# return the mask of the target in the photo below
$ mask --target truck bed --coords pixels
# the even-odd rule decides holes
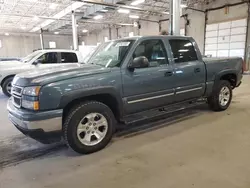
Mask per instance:
[[[215,76],[220,74],[221,71],[221,73],[226,71],[231,72],[231,73],[236,75],[236,82],[239,80],[241,80],[240,76],[242,76],[243,66],[243,59],[238,57],[226,57],[224,58],[203,58],[207,71],[207,82],[210,82],[215,80],[216,79]],[[236,83],[236,85],[239,84],[237,83]]]

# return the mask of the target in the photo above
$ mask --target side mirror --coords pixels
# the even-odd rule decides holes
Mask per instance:
[[[134,59],[133,60],[129,67],[131,69],[140,68],[144,68],[149,67],[149,63],[148,59],[144,56],[139,56],[141,57],[137,57]]]
[[[42,61],[39,59],[37,59],[31,64],[35,65],[40,64]]]

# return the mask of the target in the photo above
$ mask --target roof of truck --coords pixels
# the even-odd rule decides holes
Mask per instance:
[[[177,38],[183,39],[192,38],[188,36],[183,36],[167,35],[154,35],[150,36],[140,36],[126,37],[118,39],[115,40],[130,40],[145,39],[159,38],[163,38],[172,39],[170,38],[179,39]]]
[[[75,52],[73,53],[79,52],[75,50],[61,49],[40,49],[35,51],[48,52]]]

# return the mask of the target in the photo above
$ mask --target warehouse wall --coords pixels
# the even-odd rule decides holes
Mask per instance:
[[[33,51],[33,50],[41,48],[39,35],[28,36],[22,35],[21,36],[15,35],[17,36],[13,35],[7,36],[4,35],[0,36],[1,43],[0,52],[0,57],[23,57],[27,55]],[[56,42],[56,48],[59,48],[70,49],[70,46],[72,46],[72,37],[70,36],[44,35],[44,46],[45,48],[49,48],[49,42],[52,41]]]
[[[140,21],[141,27],[140,31],[139,29],[132,26],[125,26],[118,28],[118,37],[117,34],[117,30],[116,28],[112,28],[111,31],[111,39],[115,39],[119,38],[128,37],[130,32],[133,32],[135,37],[136,36],[140,35],[142,36],[157,35],[159,34],[159,24],[154,22],[142,21]],[[95,45],[98,43],[103,42],[105,37],[109,37],[109,31],[108,29],[104,29],[101,31],[97,31],[89,34],[83,39],[86,45]]]
[[[208,17],[207,22],[208,24],[213,23],[223,22],[226,21],[239,19],[244,18],[246,18],[248,14],[247,13],[248,9],[247,4],[242,4],[240,5],[229,7],[227,14],[225,8],[211,11],[208,12],[207,19]]]
[[[20,57],[24,56],[31,52],[35,49],[40,48],[40,41],[39,36],[14,36],[0,36],[2,47],[0,47],[0,56],[7,57],[13,56]],[[188,18],[190,23],[186,28],[186,34],[195,38],[200,49],[203,54],[204,51],[205,37],[205,15],[204,13],[191,10],[187,10],[181,14],[188,14]],[[157,23],[145,21],[140,21],[141,29],[135,28],[132,26],[125,26],[118,28],[118,35],[116,27],[111,29],[111,39],[115,39],[121,37],[128,37],[130,32],[133,32],[135,36],[138,35],[159,35],[159,24]],[[214,10],[207,13],[207,24],[216,23],[229,20],[233,20],[242,18],[247,17],[247,4],[243,4],[228,8],[228,13],[225,13],[225,9]],[[97,31],[89,34],[83,37],[79,37],[80,44],[82,41],[87,45],[95,45],[98,43],[103,42],[105,37],[109,37],[109,29],[104,29],[101,31]],[[45,47],[49,47],[48,46],[49,41],[55,41],[57,45],[57,48],[64,48],[69,49],[72,44],[72,36],[58,36],[54,35],[52,36],[44,36],[45,43]],[[205,8],[213,8],[225,5],[225,3],[236,3],[240,0],[217,0]],[[162,29],[168,30],[168,21],[162,23]],[[250,31],[248,31],[247,36],[247,43],[246,47],[250,45]],[[181,28],[185,28],[185,21],[182,17],[181,22]],[[152,20],[157,20],[157,18],[148,18]]]
[[[184,14],[188,14],[188,18],[190,23],[186,28],[186,35],[194,37],[200,49],[202,54],[204,53],[205,35],[205,13],[200,12],[191,10],[187,10],[182,13]],[[215,23],[243,18],[247,16],[247,4],[243,4],[235,6],[229,8],[227,14],[225,14],[225,9],[220,9],[208,12],[208,16],[207,23]],[[159,27],[158,23],[148,22],[141,22],[142,27],[139,31],[139,35],[157,35],[159,32]],[[231,4],[241,2],[238,0],[217,0],[205,8],[214,8],[222,6],[226,4]],[[88,36],[88,39],[84,38],[90,43],[87,44],[97,44],[97,37],[100,42],[104,41],[103,34],[95,34],[95,36],[91,35]],[[128,36],[128,33],[132,31],[131,27],[124,27],[119,29],[119,36],[124,37]],[[165,20],[162,24],[162,29],[168,30],[169,26],[169,22]],[[185,28],[185,21],[182,17],[181,22],[181,28]],[[248,39],[247,46],[250,46],[250,32],[248,32]],[[116,35],[112,35],[112,39],[116,38]],[[133,33],[137,36],[136,32]],[[103,37],[98,37],[100,35]],[[116,31],[113,32],[116,33]]]
[[[204,32],[205,14],[200,12],[192,11],[185,12],[189,14],[190,24],[187,28],[187,35],[191,36],[195,38],[201,50],[201,52],[203,52],[204,40]],[[154,22],[144,21],[140,21],[141,27],[141,29],[136,28],[132,26],[125,26],[118,29],[118,37],[128,37],[130,32],[134,32],[134,36],[138,35],[145,36],[154,35],[158,35],[159,33],[159,24]],[[98,32],[92,33],[85,37],[83,37],[83,41],[88,45],[95,45],[100,42],[104,42],[104,37],[108,37],[109,33],[108,29],[104,29],[104,30]],[[163,31],[164,30],[168,30],[169,28],[169,22],[167,21],[163,21],[161,25]],[[117,37],[117,32],[116,28],[112,28],[111,31],[111,39],[116,39]],[[181,26],[182,30],[185,26],[185,22],[184,18],[181,18]]]

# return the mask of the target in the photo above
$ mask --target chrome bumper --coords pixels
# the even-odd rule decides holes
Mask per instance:
[[[11,99],[9,99],[7,106],[7,108],[9,112],[9,118],[12,123],[20,128],[28,131],[29,130],[36,130],[40,129],[44,132],[48,132],[61,131],[62,129],[62,110],[55,110],[43,112],[32,112],[14,107],[14,106]]]

